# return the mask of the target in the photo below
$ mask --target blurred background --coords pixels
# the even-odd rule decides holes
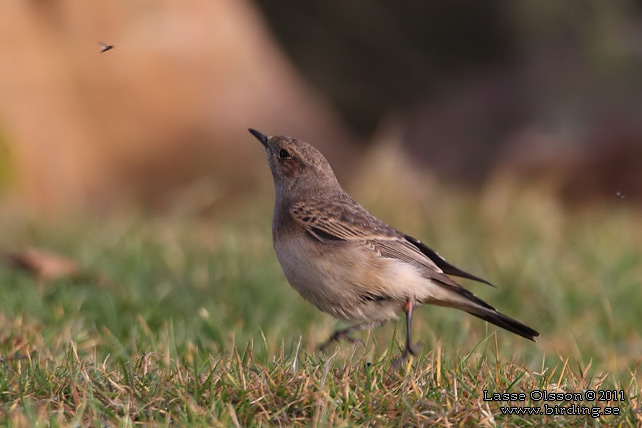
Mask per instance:
[[[642,8],[638,1],[588,2],[357,1],[317,0],[295,4],[281,0],[151,1],[125,2],[19,1],[0,2],[0,204],[51,218],[71,212],[117,212],[134,208],[160,212],[187,207],[197,213],[213,213],[240,200],[268,192],[271,183],[262,151],[246,129],[251,126],[267,134],[287,134],[313,143],[327,155],[343,183],[355,183],[368,196],[369,177],[383,175],[391,187],[417,179],[422,197],[430,198],[432,188],[443,185],[474,192],[498,193],[497,189],[539,186],[570,207],[607,203],[635,203],[642,193]],[[102,54],[98,41],[115,46]]]

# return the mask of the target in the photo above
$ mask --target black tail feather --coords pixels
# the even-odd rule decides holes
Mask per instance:
[[[530,340],[535,341],[535,337],[541,335],[537,331],[497,311],[484,308],[480,308],[479,310],[470,309],[466,309],[467,312],[475,316],[502,328]]]

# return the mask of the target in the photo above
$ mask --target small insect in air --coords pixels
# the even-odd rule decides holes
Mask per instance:
[[[623,192],[619,191],[617,191],[616,194],[617,197],[621,199],[625,198],[625,194]]]
[[[100,53],[103,53],[112,49],[113,49],[114,46],[112,45],[108,45],[102,42],[98,42],[99,45],[101,49]]]

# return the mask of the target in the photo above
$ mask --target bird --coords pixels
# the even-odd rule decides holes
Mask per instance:
[[[337,330],[318,347],[323,351],[332,343],[343,339],[354,343],[353,333],[362,329],[377,327],[405,313],[406,337],[404,350],[393,362],[393,368],[417,353],[421,349],[412,340],[412,322],[414,310],[421,305],[430,304],[459,309],[525,338],[534,341],[539,334],[536,330],[501,313],[451,278],[458,277],[492,285],[487,281],[454,266],[423,242],[388,225],[371,214],[341,187],[329,163],[320,151],[306,142],[287,136],[268,136],[250,128],[249,132],[260,141],[265,150],[274,182],[275,198],[272,226],[273,246],[284,275],[291,286],[305,299],[322,311],[350,324],[347,328]]]
[[[100,53],[103,53],[108,51],[114,48],[114,46],[113,45],[109,45],[99,41],[98,43],[101,49]]]

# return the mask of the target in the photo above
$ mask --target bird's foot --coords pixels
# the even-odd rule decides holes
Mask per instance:
[[[407,344],[405,348],[401,354],[393,360],[393,362],[391,366],[391,370],[394,371],[398,369],[401,365],[411,357],[417,355],[421,349],[421,343],[417,344]]]
[[[341,330],[336,332],[328,339],[322,343],[318,346],[318,350],[324,353],[328,347],[330,345],[334,342],[340,342],[342,339],[350,343],[358,343],[365,346],[365,342],[361,339],[350,336],[350,332]]]

